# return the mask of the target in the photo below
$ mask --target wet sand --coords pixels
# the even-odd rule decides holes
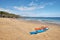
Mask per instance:
[[[0,40],[60,40],[60,26],[56,24],[53,24],[49,23],[51,24],[47,23],[38,22],[36,23],[37,22],[32,22],[21,20],[14,19],[10,18],[0,18]],[[34,31],[34,28],[44,26],[42,25],[48,26],[49,30],[48,30],[45,32],[32,35],[29,34],[29,32]]]

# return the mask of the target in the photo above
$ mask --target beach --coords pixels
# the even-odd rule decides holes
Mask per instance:
[[[10,18],[0,18],[0,40],[60,40],[60,25],[56,24],[46,23],[38,22],[34,22],[36,21],[32,22],[23,20],[21,20]],[[28,32],[34,31],[34,28],[44,26],[42,25],[47,26],[48,26],[49,29],[45,32],[32,35]]]

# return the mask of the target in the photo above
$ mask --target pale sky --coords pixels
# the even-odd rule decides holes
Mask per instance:
[[[60,0],[0,0],[0,11],[5,11],[11,13],[17,14],[23,16],[36,17],[60,17]]]

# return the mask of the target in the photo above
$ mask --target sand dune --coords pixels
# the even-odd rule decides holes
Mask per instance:
[[[0,18],[0,40],[60,40],[60,26],[54,24],[50,24],[44,23],[46,24],[40,23],[36,23],[28,22],[23,20],[19,20],[10,18]],[[37,27],[41,27],[43,25],[47,25],[49,28],[49,30],[45,32],[33,35],[30,35],[29,32],[34,31],[34,28]]]

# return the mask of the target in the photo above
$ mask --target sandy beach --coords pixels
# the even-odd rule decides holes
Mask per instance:
[[[45,23],[39,22],[35,23],[37,22],[30,22],[22,20],[20,20],[9,18],[0,18],[0,40],[60,40],[60,25],[54,24]],[[45,32],[32,35],[31,36],[29,32],[34,31],[34,28],[44,26],[42,25],[48,26],[49,30],[48,30]]]

